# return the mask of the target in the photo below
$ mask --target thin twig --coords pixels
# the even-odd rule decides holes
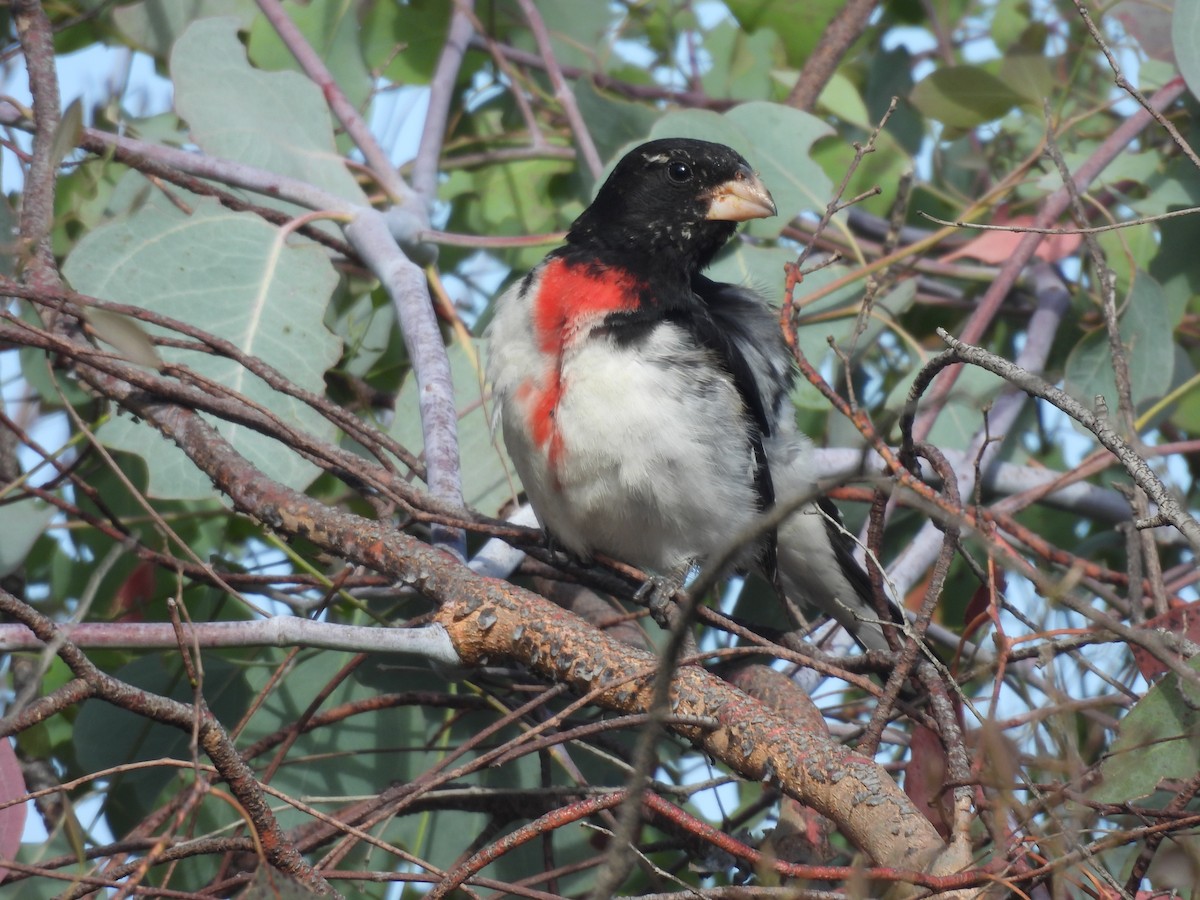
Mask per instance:
[[[1053,236],[1093,235],[1130,228],[1142,225],[1200,213],[1200,207],[1188,207],[1162,213],[1104,225],[1082,227],[1043,228],[1021,225],[1005,225],[954,220],[946,220],[922,211],[917,211],[918,216],[941,226],[987,231],[996,231],[1016,233],[1029,233]]]
[[[518,0],[519,5],[530,27],[545,65],[556,97],[566,116],[583,160],[593,180],[598,180],[603,170],[602,162],[570,88],[554,53],[549,32],[533,0]]]
[[[1139,103],[1169,135],[1172,140],[1189,159],[1197,169],[1200,169],[1200,157],[1169,119],[1162,114],[1161,108],[1145,97],[1125,76],[1112,51],[1094,23],[1088,10],[1081,0],[1072,0],[1076,7],[1091,37],[1103,53],[1113,72],[1115,84]]]
[[[1014,250],[976,306],[975,310],[961,330],[961,340],[968,343],[978,342],[988,328],[1045,236],[1037,233],[1027,233]],[[1139,111],[1120,124],[1076,171],[1074,181],[1078,190],[1083,191],[1153,120],[1151,112]],[[926,438],[954,386],[959,373],[951,371],[936,386],[927,401],[927,408],[918,419],[914,427],[914,436],[918,441]],[[1055,191],[1042,205],[1033,224],[1033,228],[1045,228],[1060,217],[1071,201],[1065,186]],[[1186,86],[1181,78],[1175,78],[1148,100],[1151,109],[1160,111],[1169,106],[1185,92]]]
[[[396,202],[424,208],[420,196],[403,181],[356,108],[348,99],[319,55],[287,14],[279,0],[257,0],[260,10],[305,72],[321,91],[330,109],[359,149],[376,180]]]
[[[959,361],[971,364],[992,372],[1026,393],[1048,401],[1093,433],[1100,442],[1116,456],[1134,481],[1145,490],[1158,507],[1161,516],[1180,531],[1194,551],[1200,553],[1200,524],[1182,508],[1146,461],[1115,432],[1112,427],[1059,388],[984,349],[955,338],[939,327],[938,333]]]
[[[1058,331],[1069,308],[1070,296],[1057,271],[1049,264],[1038,262],[1032,274],[1037,300],[1037,307],[1026,331],[1028,337],[1017,358],[1016,365],[1026,371],[1040,372],[1044,369]],[[894,560],[889,573],[905,594],[908,585],[915,584],[937,556],[942,540],[940,524],[931,521],[924,524],[916,536],[905,546]],[[971,495],[977,487],[976,472],[987,472],[1000,454],[1001,444],[989,441],[985,430],[980,430],[972,438],[962,457],[964,463],[957,473],[961,495]],[[1018,391],[1007,391],[994,398],[988,426],[996,433],[1006,435],[1013,429],[1028,399]],[[901,422],[901,434],[906,452],[914,440],[919,442],[911,425],[916,415],[916,402],[924,389],[914,382]],[[976,466],[964,465],[974,458]]]

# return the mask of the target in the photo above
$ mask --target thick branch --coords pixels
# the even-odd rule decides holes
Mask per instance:
[[[411,175],[414,189],[429,203],[436,197],[437,175],[449,112],[462,60],[474,32],[474,0],[456,0],[446,40],[430,85],[430,100],[423,131]]]
[[[434,497],[457,507],[463,506],[456,411],[450,366],[423,272],[399,250],[383,214],[364,208],[346,228],[346,235],[387,290],[395,308],[418,387],[418,398],[425,448],[427,483]],[[465,536],[457,529],[437,528],[434,541],[444,544],[465,558]]]
[[[416,655],[443,665],[456,666],[462,664],[440,625],[406,629],[343,625],[287,616],[275,616],[255,621],[184,623],[182,630],[189,645],[204,648],[260,647],[303,647],[356,652]],[[81,623],[59,627],[61,634],[77,647],[115,649],[171,649],[179,646],[174,627],[168,623]],[[44,643],[24,625],[0,624],[0,652],[42,649]]]
[[[507,661],[522,663],[554,680],[594,694],[598,705],[627,712],[647,712],[656,657],[615,641],[542,598],[493,579],[480,578],[454,558],[390,526],[335,509],[277,484],[248,465],[218,432],[191,411],[146,401],[143,395],[82,367],[80,375],[95,381],[130,410],[169,436],[237,507],[286,535],[301,535],[321,549],[380,572],[423,593],[442,607],[437,619],[447,630],[458,654],[468,666]],[[771,774],[790,795],[821,810],[843,827],[849,838],[881,864],[913,870],[923,869],[944,849],[935,831],[881,768],[838,745],[804,735],[716,677],[696,667],[684,667],[672,680],[673,714],[710,716],[722,724],[713,731],[675,725],[673,729],[745,776],[760,779]]]
[[[531,29],[554,90],[555,96],[561,105],[569,123],[581,156],[593,180],[598,180],[603,168],[603,164],[584,120],[551,45],[550,34],[533,0],[518,0],[519,5]]]

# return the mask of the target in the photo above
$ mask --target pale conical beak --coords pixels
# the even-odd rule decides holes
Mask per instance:
[[[776,215],[777,209],[772,197],[757,175],[749,169],[744,167],[739,169],[733,178],[715,187],[708,195],[712,200],[706,216],[708,220],[737,222]]]

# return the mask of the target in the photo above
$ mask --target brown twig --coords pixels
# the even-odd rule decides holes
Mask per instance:
[[[584,120],[551,45],[550,35],[540,14],[532,0],[518,0],[519,5],[529,25],[554,90],[554,94],[568,120],[582,159],[594,181],[598,180],[603,170],[603,164]]]
[[[848,0],[838,10],[827,26],[815,48],[806,61],[786,101],[789,106],[806,111],[813,109],[820,94],[832,76],[844,55],[865,30],[870,18],[878,4],[878,0]]]

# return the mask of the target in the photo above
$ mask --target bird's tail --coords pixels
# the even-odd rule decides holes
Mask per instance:
[[[803,606],[816,609],[831,616],[849,632],[864,650],[890,650],[883,627],[899,629],[902,621],[899,609],[892,609],[887,624],[883,621],[872,600],[872,589],[867,575],[843,540],[848,538],[838,521],[822,508],[826,503],[808,502],[781,525],[778,532],[777,563],[781,584],[787,596]]]
[[[813,608],[831,616],[843,626],[865,650],[890,650],[883,628],[902,628],[903,613],[889,601],[889,621],[882,620],[873,601],[870,580],[855,556],[856,541],[843,527],[836,507],[825,498],[815,498],[805,502],[778,527],[776,561],[781,584],[787,596],[804,607]],[[808,444],[799,436],[774,441],[769,450],[777,504],[784,504],[802,497],[815,497],[816,480],[808,469]]]

